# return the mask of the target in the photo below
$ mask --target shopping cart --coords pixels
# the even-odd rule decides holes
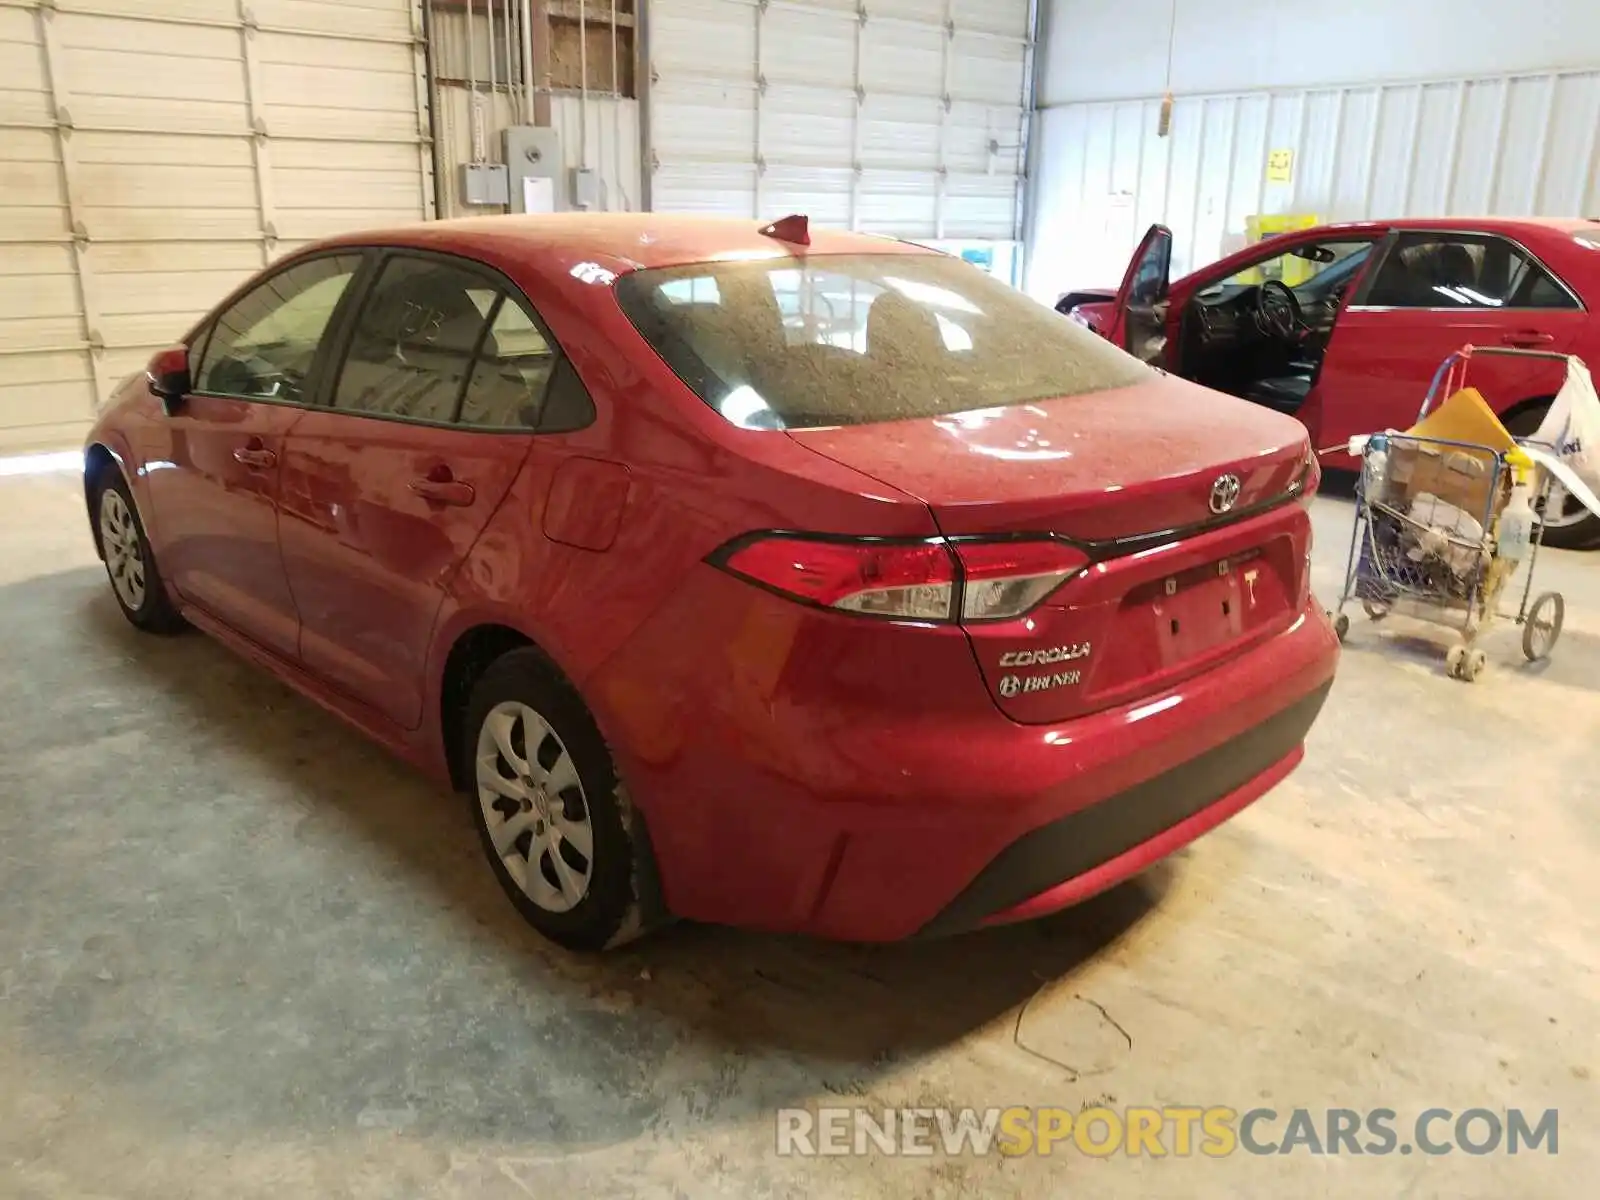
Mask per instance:
[[[1363,449],[1356,514],[1343,591],[1334,615],[1335,631],[1343,642],[1351,629],[1346,606],[1357,600],[1373,622],[1396,613],[1448,627],[1460,635],[1445,657],[1449,676],[1471,682],[1483,673],[1487,657],[1476,641],[1502,615],[1501,598],[1523,562],[1501,552],[1496,530],[1522,456],[1501,446],[1390,432],[1369,437]],[[1522,629],[1522,652],[1531,663],[1548,659],[1559,639],[1564,621],[1564,597],[1553,591],[1532,595],[1543,531],[1542,521],[1535,523],[1526,559],[1522,598],[1513,619]],[[1453,396],[1464,385],[1468,366],[1475,355],[1502,355],[1567,362],[1559,353],[1467,346],[1447,357],[1436,372],[1417,416],[1420,424],[1441,396]],[[1551,492],[1551,480],[1541,471],[1533,509],[1542,514]],[[1434,479],[1448,500],[1428,490]]]

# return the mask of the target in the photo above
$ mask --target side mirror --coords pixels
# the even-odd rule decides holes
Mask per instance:
[[[167,415],[172,415],[181,409],[184,399],[192,389],[187,347],[177,346],[159,352],[149,363],[146,374],[150,391],[161,399]]]

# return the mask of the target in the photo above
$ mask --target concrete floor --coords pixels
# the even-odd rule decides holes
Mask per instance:
[[[0,480],[0,1196],[34,1197],[321,1197],[770,1196],[1580,1196],[1600,1173],[1596,1091],[1600,933],[1600,557],[1550,556],[1544,579],[1568,594],[1568,633],[1545,670],[1523,668],[1509,631],[1491,643],[1492,674],[1473,688],[1447,681],[1421,627],[1358,625],[1333,697],[1291,782],[1163,868],[1085,907],[1040,923],[933,944],[865,950],[682,925],[603,961],[565,956],[527,931],[493,885],[461,806],[202,637],[151,640],[123,623],[93,557],[74,477]],[[1069,1151],[1047,1159],[778,1159],[772,1110],[790,1104],[1082,1105],[1095,1102],[1293,1107],[1561,1109],[1560,1156],[1090,1160]],[[1319,502],[1319,594],[1332,595],[1348,534],[1349,504]]]

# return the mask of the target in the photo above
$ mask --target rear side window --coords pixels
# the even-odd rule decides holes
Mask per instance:
[[[1114,346],[958,259],[939,255],[894,254],[779,258],[638,271],[617,280],[618,300],[631,322],[688,387],[733,424],[752,429],[786,429],[871,423],[1006,406],[1127,386],[1150,378],[1150,369]]]
[[[338,409],[438,422],[452,421],[477,349],[500,293],[479,275],[438,260],[398,256],[388,259],[358,314],[333,401]]]
[[[524,308],[509,295],[500,303],[483,344],[463,399],[459,421],[465,425],[490,428],[536,428],[540,425],[541,409],[556,359],[552,345]]]
[[[1370,306],[1445,309],[1573,309],[1580,306],[1571,293],[1538,262],[1507,239],[1491,235],[1417,232],[1402,234],[1384,260],[1365,303]]]

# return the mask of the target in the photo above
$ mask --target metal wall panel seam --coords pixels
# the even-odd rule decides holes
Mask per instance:
[[[1556,94],[1559,84],[1556,78],[1549,76],[1546,80],[1546,93],[1539,125],[1541,136],[1535,150],[1535,159],[1531,173],[1532,179],[1531,206],[1534,211],[1542,211],[1541,200],[1543,193]]]
[[[1381,84],[1375,91],[1369,125],[1366,147],[1366,163],[1360,212],[1364,214],[1370,213],[1371,209],[1377,170],[1377,156],[1382,120],[1384,102],[1389,89]]]
[[[1424,87],[1419,85],[1414,89],[1415,99],[1413,115],[1408,134],[1404,155],[1404,184],[1401,196],[1402,209],[1410,210],[1412,192],[1416,179],[1416,154],[1420,142],[1424,115],[1426,96]]]
[[[1485,208],[1487,213],[1493,214],[1499,190],[1499,173],[1504,150],[1504,140],[1511,99],[1511,92],[1515,77],[1507,76],[1501,81],[1500,100],[1496,110],[1494,133],[1490,141],[1491,155],[1487,172],[1488,190]]]

